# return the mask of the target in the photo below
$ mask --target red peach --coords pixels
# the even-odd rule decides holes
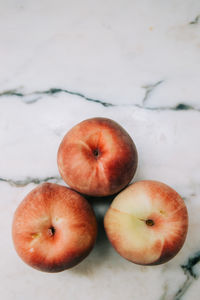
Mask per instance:
[[[84,259],[89,253],[93,247],[96,239],[97,231],[97,225],[95,216],[93,210],[85,199],[77,193],[63,186],[51,183],[44,183],[31,191],[20,204],[15,213],[12,228],[12,236],[16,251],[23,261],[29,265],[39,270],[49,272],[58,272],[73,267]]]
[[[137,167],[137,151],[134,143],[126,131],[118,124],[112,120],[104,118],[92,118],[84,121],[76,125],[65,135],[60,145],[57,158],[59,171],[65,182],[72,188],[81,193],[93,196],[105,196],[115,194],[125,187],[130,182],[134,175]]]
[[[174,257],[179,251],[183,245],[186,237],[188,226],[188,216],[186,207],[182,199],[177,192],[168,186],[162,183],[154,181],[140,181],[131,185],[121,192],[113,201],[105,216],[104,223],[107,235],[112,245],[121,256],[134,263],[145,265],[152,265],[164,263]]]

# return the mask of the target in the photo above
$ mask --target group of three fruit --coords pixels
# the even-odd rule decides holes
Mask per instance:
[[[12,229],[12,235],[16,251],[25,262],[36,269],[49,272],[58,272],[74,266],[85,258],[94,246],[97,234],[97,222],[92,208],[82,195],[98,197],[111,195],[119,193],[114,199],[104,218],[105,231],[111,243],[118,253],[125,258],[138,264],[149,265],[164,263],[176,255],[181,248],[186,238],[188,223],[188,214],[184,202],[177,192],[168,186],[160,182],[147,180],[134,183],[128,186],[136,171],[138,158],[136,147],[128,133],[118,124],[112,120],[103,118],[94,118],[83,121],[72,128],[64,137],[59,147],[57,160],[60,173],[64,180],[72,189],[56,184],[48,183],[41,184],[30,192],[21,203],[15,212]]]

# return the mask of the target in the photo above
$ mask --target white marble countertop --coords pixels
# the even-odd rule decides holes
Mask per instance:
[[[135,0],[103,1],[59,0],[28,0],[2,0],[0,15],[0,215],[1,222],[0,259],[0,294],[2,300],[20,300],[24,299],[51,300],[103,300],[142,300],[199,300],[200,289],[200,162],[200,2],[196,0],[183,1]],[[139,154],[139,166],[134,180],[153,179],[165,182],[177,190],[183,197],[188,208],[190,220],[187,240],[181,252],[171,261],[163,265],[152,267],[138,266],[123,259],[113,250],[106,238],[102,224],[102,218],[109,204],[97,203],[94,207],[99,219],[99,233],[96,245],[92,252],[81,264],[70,270],[55,274],[46,274],[30,268],[19,259],[13,247],[11,237],[11,225],[14,210],[26,194],[40,182],[49,181],[63,183],[59,176],[56,161],[57,148],[64,134],[74,125],[84,119],[101,115],[116,120],[126,129],[135,141]]]

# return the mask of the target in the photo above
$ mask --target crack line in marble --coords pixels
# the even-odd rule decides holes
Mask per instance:
[[[31,183],[38,184],[49,181],[50,180],[56,180],[56,182],[60,181],[61,179],[60,177],[56,176],[51,176],[49,177],[43,178],[39,178],[33,177],[35,178],[27,177],[26,179],[22,180],[18,180],[8,179],[0,177],[0,181],[3,182],[5,182],[11,185],[12,186],[18,187],[22,187],[27,185]]]
[[[196,274],[195,273],[193,269],[195,265],[199,263],[200,261],[200,251],[196,252],[193,256],[194,257],[189,258],[187,263],[186,264],[181,266],[182,268],[185,272],[189,272],[190,275],[196,279],[197,277],[198,279],[198,275]]]
[[[194,20],[189,23],[190,25],[194,25],[199,23],[200,19],[200,14],[196,16]]]
[[[74,92],[66,89],[56,88],[51,88],[48,90],[42,91],[38,91],[30,93],[24,94],[20,92],[16,89],[8,90],[5,91],[0,93],[0,97],[5,96],[14,96],[22,98],[23,103],[27,104],[31,104],[36,102],[41,99],[43,95],[52,95],[56,94],[61,93],[61,92],[80,97],[86,100],[87,101],[93,102],[104,106],[105,107],[136,107],[140,109],[150,110],[155,111],[167,111],[171,110],[175,111],[186,110],[193,110],[199,112],[200,112],[200,109],[189,105],[184,103],[180,103],[173,107],[153,107],[144,105],[134,104],[115,104],[101,100],[90,98],[78,92]],[[150,94],[156,86],[157,86],[163,82],[164,81],[159,81],[153,85],[146,86],[142,87],[147,89],[143,102],[146,101]],[[35,96],[37,97],[32,97]]]
[[[38,95],[40,95],[35,98],[28,100],[23,100],[23,102],[27,104],[31,104],[36,102],[42,98],[42,95],[52,95],[60,93],[66,93],[68,94],[77,96],[82,98],[88,101],[98,103],[106,107],[111,106],[116,106],[116,105],[111,103],[96,99],[95,99],[88,97],[81,93],[72,91],[66,89],[56,88],[50,88],[49,90],[32,92],[33,93],[24,94],[20,92],[17,91],[17,89],[9,90],[0,93],[0,96],[15,96],[23,98],[30,96]]]
[[[145,89],[145,94],[142,102],[143,104],[144,105],[149,98],[149,97],[152,93],[155,88],[163,82],[163,80],[161,80],[153,84],[143,86],[141,87]]]
[[[176,106],[172,107],[157,107],[143,106],[135,104],[136,107],[143,109],[155,111],[167,111],[171,110],[174,111],[189,110],[193,110],[199,112],[200,110],[200,109],[194,107],[187,104],[181,103],[177,104]]]
[[[16,90],[17,89],[12,89],[14,90],[7,90],[3,92],[0,93],[0,96],[13,96],[24,97],[24,95]]]
[[[167,283],[165,283],[163,289],[163,293],[159,299],[160,300],[166,300],[167,294],[169,287]]]
[[[185,293],[194,281],[195,279],[196,281],[199,277],[199,275],[195,273],[194,269],[193,269],[200,261],[200,250],[193,255],[193,256],[189,258],[187,263],[185,265],[181,265],[181,267],[183,270],[187,278],[186,279],[175,295],[173,299],[174,300],[180,300],[181,298]]]

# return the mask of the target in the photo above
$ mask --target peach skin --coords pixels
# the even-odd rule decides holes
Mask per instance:
[[[93,210],[85,199],[77,193],[61,185],[50,183],[44,183],[32,190],[21,203],[16,210],[13,221],[12,230],[12,235],[15,248],[18,254],[24,262],[36,269],[48,272],[58,272],[73,267],[84,259],[89,253],[93,247],[96,239],[97,231],[97,222]]]
[[[118,124],[112,120],[104,118],[94,118],[83,121],[72,128],[64,137],[59,147],[57,159],[59,171],[64,181],[73,189],[83,194],[94,196],[105,196],[114,194],[120,191],[130,182],[134,175],[137,167],[137,162],[138,160],[136,147],[128,133]]]
[[[168,186],[162,183],[154,181],[140,181],[131,185],[122,191],[113,201],[104,218],[104,224],[107,235],[112,245],[121,256],[132,262],[143,265],[152,265],[164,263],[173,258],[179,251],[183,245],[186,237],[188,226],[188,216],[187,209],[182,199],[177,192]]]

